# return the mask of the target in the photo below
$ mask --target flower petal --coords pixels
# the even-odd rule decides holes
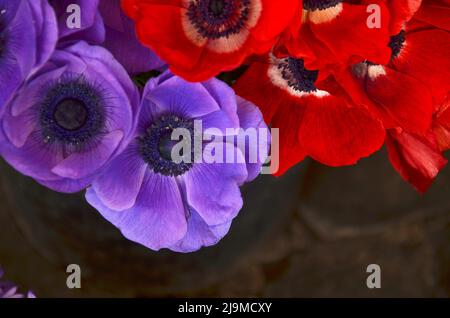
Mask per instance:
[[[384,73],[374,78],[367,79],[366,84],[366,91],[371,98],[382,110],[393,118],[399,126],[411,132],[423,133],[427,131],[431,124],[432,116],[434,110],[432,97],[428,88],[424,86],[421,82],[411,77],[386,67]]]
[[[104,172],[93,181],[92,186],[96,194],[103,203],[111,209],[118,211],[129,209],[135,205],[145,174],[148,167],[139,155],[138,144],[132,143],[123,153],[119,155],[105,168]]]
[[[52,172],[64,178],[79,179],[91,175],[104,165],[105,163],[112,155],[116,151],[119,144],[122,140],[124,136],[122,131],[117,130],[109,133],[103,137],[99,145],[96,145],[96,147],[88,152],[76,152],[70,155],[51,169]]]
[[[433,136],[429,135],[425,137],[420,137],[404,132],[394,130],[389,132],[387,140],[387,147],[390,160],[393,166],[397,171],[405,180],[413,185],[419,192],[424,193],[430,186],[440,171],[447,163],[447,161],[438,150]]]
[[[379,120],[375,118],[368,110],[362,107],[349,105],[341,98],[330,95],[322,98],[318,98],[313,96],[309,97],[305,101],[306,106],[302,118],[299,131],[300,143],[308,154],[316,160],[327,165],[334,166],[351,165],[356,163],[360,159],[368,156],[381,148],[384,142],[385,136],[385,131]]]
[[[114,211],[107,207],[99,198],[96,194],[94,188],[89,188],[86,193],[86,199],[93,206],[109,221],[114,225],[119,228],[125,237],[131,240],[154,250],[158,250],[162,248],[167,248],[173,245],[184,237],[187,231],[187,225],[184,206],[179,188],[174,178],[167,177],[149,172],[148,171],[142,184],[141,190],[134,206],[130,209],[122,211]]]
[[[304,160],[307,155],[305,150],[300,142],[298,134],[304,111],[304,107],[294,103],[289,104],[284,104],[279,110],[273,118],[272,123],[272,129],[279,129],[279,144],[272,144],[272,157],[277,150],[278,150],[279,165],[278,170],[273,173],[277,176],[281,176],[287,172],[290,168]]]
[[[437,103],[441,103],[449,91],[450,75],[450,33],[440,30],[427,30],[413,33],[407,33],[406,38],[406,44],[398,58],[394,59],[392,63],[397,70],[406,74],[424,83],[431,91]]]
[[[208,226],[205,222],[199,215],[197,212],[191,209],[189,214],[187,232],[184,238],[178,242],[174,245],[169,248],[174,251],[186,253],[193,252],[198,250],[202,247],[206,247],[214,245],[227,234],[231,226],[231,222],[215,226]]]
[[[239,150],[235,149],[239,156],[238,163],[233,164],[227,163],[196,163],[183,177],[186,187],[188,204],[195,209],[208,225],[216,225],[225,223],[230,221],[237,215],[243,204],[239,188],[240,184],[244,183],[247,178],[247,172],[245,160]],[[208,162],[211,158],[206,154],[204,154],[204,160]]]
[[[175,76],[165,81],[147,93],[146,98],[152,101],[158,109],[155,112],[160,114],[168,112],[189,118],[196,118],[220,110],[219,106],[214,98],[209,93],[201,83],[190,83],[178,77]]]

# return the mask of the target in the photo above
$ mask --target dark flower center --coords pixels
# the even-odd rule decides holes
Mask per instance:
[[[74,131],[78,130],[84,126],[86,122],[88,117],[88,113],[86,107],[83,102],[72,98],[68,98],[61,101],[55,108],[54,118],[56,122],[60,127],[69,131]]]
[[[192,0],[187,11],[187,15],[190,21],[197,31],[205,38],[212,39],[216,39],[229,36],[234,34],[238,34],[244,27],[249,18],[250,8],[250,0]]]
[[[278,65],[278,67],[282,75],[283,79],[287,81],[288,85],[295,90],[299,92],[303,92],[307,93],[312,92],[317,90],[315,83],[318,77],[318,71],[313,71],[307,70],[304,66],[304,61],[301,59],[291,58],[287,58],[282,60]]]
[[[327,8],[333,7],[337,5],[343,1],[341,0],[303,0],[303,8],[306,10],[311,11],[329,9]]]
[[[225,5],[225,1],[223,0],[211,0],[209,4],[209,11],[213,13],[215,16],[219,16],[223,14],[224,13]]]
[[[398,57],[404,45],[406,38],[406,34],[404,30],[403,29],[400,33],[394,36],[391,36],[389,44],[390,49],[391,47],[392,53],[392,59]]]
[[[102,93],[96,88],[82,80],[78,79],[65,82],[59,82],[51,86],[46,95],[43,101],[39,106],[39,118],[44,140],[46,143],[55,142],[59,142],[66,145],[72,145],[79,146],[100,136],[104,133],[104,128],[106,119],[105,108]]]
[[[189,160],[179,162],[174,162],[172,155],[173,147],[183,140],[172,140],[172,134],[175,129],[186,129],[190,135],[191,140],[194,135],[194,125],[192,120],[179,117],[175,115],[161,116],[158,120],[154,121],[146,131],[146,134],[140,138],[140,151],[144,160],[154,172],[167,176],[178,176],[183,174],[189,170],[193,165],[194,159],[194,152],[191,141],[191,153],[187,154],[179,153],[180,156],[186,156]]]

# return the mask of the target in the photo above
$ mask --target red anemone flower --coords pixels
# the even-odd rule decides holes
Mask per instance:
[[[299,9],[299,0],[145,0],[122,0],[122,5],[126,13],[135,21],[138,37],[143,44],[153,49],[162,59],[168,63],[172,72],[190,81],[202,81],[217,75],[221,72],[231,70],[241,65],[247,57],[253,54],[263,54],[269,52],[291,20]]]
[[[284,34],[277,47],[277,52],[280,57],[284,52],[291,56],[304,58],[306,68],[315,69],[337,68],[362,61],[367,58],[382,64],[389,60],[389,53],[385,45],[389,40],[389,11],[383,0],[373,0],[369,2],[377,4],[381,11],[379,16],[380,22],[380,27],[368,27],[368,19],[370,15],[367,11],[368,5],[362,1],[354,1],[350,2],[338,0],[303,0],[303,12],[300,23],[296,17]]]
[[[349,68],[337,77],[351,94],[353,99],[380,113],[384,125],[389,131],[387,142],[387,146],[391,163],[404,179],[411,183],[418,191],[423,192],[429,187],[434,179],[447,162],[440,152],[449,148],[450,142],[450,113],[448,109],[448,96],[450,89],[450,33],[426,22],[427,15],[423,12],[429,12],[428,3],[427,0],[417,14],[421,19],[413,18],[399,34],[392,36],[389,44],[392,54],[390,61],[387,65],[379,65],[368,62],[360,63]],[[440,19],[440,24],[445,25]]]
[[[349,65],[363,61],[367,59],[375,63],[384,64],[389,61],[390,52],[386,45],[389,41],[389,37],[392,32],[398,33],[403,25],[403,22],[411,17],[420,5],[421,0],[350,0],[302,0],[303,7],[302,14],[293,19],[290,25],[284,33],[276,48],[277,56],[289,55],[304,59],[307,68],[323,70],[344,68]]]
[[[301,161],[306,155],[322,163],[332,166],[350,165],[380,149],[385,140],[385,131],[380,121],[365,107],[352,103],[340,86],[332,77],[319,81],[318,71],[312,71],[305,68],[303,60],[294,58],[285,58],[279,59],[270,55],[264,62],[254,62],[243,76],[239,79],[234,87],[238,94],[258,105],[264,114],[266,122],[270,123],[273,128],[280,128],[280,168],[276,175],[282,175],[291,167]]]

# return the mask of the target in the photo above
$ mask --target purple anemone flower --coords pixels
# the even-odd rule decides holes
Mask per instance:
[[[57,25],[55,16],[53,10],[48,4],[46,0],[0,0],[0,112],[2,112],[5,104],[10,100],[14,93],[21,84],[26,79],[44,63],[48,60],[54,49],[57,41]]]
[[[85,42],[79,42],[63,50],[56,50],[48,63],[22,86],[14,98],[7,106],[3,117],[0,122],[0,152],[7,161],[20,172],[57,191],[70,193],[79,191],[87,186],[95,175],[116,154],[125,148],[132,135],[136,121],[136,116],[139,104],[139,94],[125,70],[121,66],[106,49],[89,45]]]
[[[165,248],[180,252],[192,252],[202,247],[216,244],[228,231],[232,221],[242,207],[242,199],[239,187],[244,183],[252,180],[259,174],[262,164],[267,159],[267,144],[270,137],[267,137],[265,150],[254,143],[248,145],[236,142],[237,138],[244,136],[240,128],[265,129],[268,135],[267,127],[259,110],[256,106],[236,96],[233,90],[223,82],[213,79],[203,83],[189,83],[165,71],[160,77],[148,81],[144,90],[135,137],[124,152],[115,158],[94,181],[86,193],[87,201],[99,211],[104,217],[121,230],[124,236],[153,250]],[[172,160],[172,152],[174,145],[172,134],[175,129],[180,128],[191,133],[197,122],[201,120],[202,128],[200,135],[209,136],[206,141],[201,142],[200,157],[204,160],[198,160],[198,152],[192,150],[190,154],[197,159],[178,161]],[[210,160],[216,150],[225,149],[235,156],[230,163]],[[243,149],[253,148],[259,152],[251,163]],[[204,150],[213,144],[215,151],[208,152]],[[226,151],[217,157],[225,157]],[[236,134],[231,133],[228,129],[232,129]]]
[[[61,41],[62,45],[68,42],[80,40],[84,40],[92,44],[101,45],[108,49],[130,74],[136,74],[163,68],[166,64],[161,61],[153,51],[141,45],[137,38],[135,33],[134,22],[125,15],[122,10],[120,4],[120,0],[53,0],[51,2],[59,18],[59,25]],[[81,19],[81,28],[68,28],[67,20],[73,15],[72,11],[67,9],[74,5],[80,7]]]
[[[24,294],[18,292],[18,287],[12,283],[10,282],[4,281],[0,281],[0,299],[3,298],[36,298],[34,294],[30,291],[28,293]],[[0,278],[1,280],[4,274],[4,273],[2,268],[0,268]]]

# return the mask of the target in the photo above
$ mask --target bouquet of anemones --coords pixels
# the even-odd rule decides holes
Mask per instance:
[[[329,166],[353,165],[386,145],[393,167],[420,192],[426,191],[446,163],[443,152],[450,148],[450,1],[446,0],[276,0],[0,0],[0,154],[14,168],[52,190],[67,193],[86,191],[86,200],[129,239],[155,250],[166,248],[180,252],[189,252],[213,245],[225,236],[243,204],[239,187],[253,180],[263,171],[279,176],[308,156]],[[269,169],[262,167],[272,159]]]

